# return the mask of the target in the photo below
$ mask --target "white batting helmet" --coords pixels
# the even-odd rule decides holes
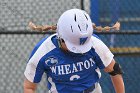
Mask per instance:
[[[87,52],[91,49],[92,45],[91,38],[93,31],[92,23],[90,18],[88,14],[84,11],[79,9],[72,9],[68,10],[61,15],[58,21],[57,26],[57,30],[58,36],[64,40],[67,47],[71,52],[78,53],[83,53]]]

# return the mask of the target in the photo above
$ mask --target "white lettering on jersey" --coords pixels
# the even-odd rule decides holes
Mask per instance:
[[[65,66],[66,74],[70,74],[71,72],[70,68],[70,64],[66,64],[68,65],[63,65]]]
[[[91,61],[91,65],[92,67],[95,63],[92,58],[88,59]]]
[[[53,74],[54,72],[56,75],[56,66],[52,66],[54,67],[50,67],[50,68]]]
[[[77,66],[79,66],[80,69],[78,70],[82,71],[83,69],[82,68],[83,62],[79,62],[78,61]]]
[[[57,66],[58,68],[58,74],[60,75],[63,74],[61,75],[65,74],[64,71],[64,65]]]
[[[79,79],[81,77],[78,75],[73,75],[70,77],[70,81],[73,81],[75,79]]]
[[[73,68],[72,73],[77,72],[78,72],[76,64],[73,63]]]
[[[84,67],[87,69],[91,68],[90,67],[90,63],[87,59],[84,63]]]
[[[50,67],[50,68],[52,72],[52,73],[60,75],[63,75],[77,72],[82,71],[84,69],[88,69],[93,66],[94,66],[95,63],[93,59],[91,58],[88,60],[83,61],[85,62],[80,62],[74,63],[70,65],[71,64],[59,65]]]

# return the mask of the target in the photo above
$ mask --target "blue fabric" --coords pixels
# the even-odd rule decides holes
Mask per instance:
[[[53,36],[50,42],[52,42],[56,47],[51,51],[47,53],[41,58],[36,68],[36,73],[34,78],[34,82],[36,83],[40,82],[43,72],[46,72],[47,76],[47,78],[52,78],[52,81],[48,81],[48,88],[50,89],[52,86],[52,82],[54,83],[58,92],[61,93],[81,93],[85,90],[89,88],[99,81],[100,77],[99,79],[98,73],[95,70],[98,68],[96,67],[103,68],[104,68],[103,62],[101,60],[99,56],[95,51],[96,50],[92,49],[88,52],[83,54],[77,54],[69,52],[65,52],[60,49],[58,45],[58,43],[57,36]],[[41,45],[42,41],[41,42],[39,45]],[[47,48],[47,45],[46,46]]]

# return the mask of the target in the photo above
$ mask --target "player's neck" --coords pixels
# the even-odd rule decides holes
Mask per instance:
[[[65,43],[59,40],[58,39],[59,48],[66,52],[68,52],[68,48],[67,48]]]

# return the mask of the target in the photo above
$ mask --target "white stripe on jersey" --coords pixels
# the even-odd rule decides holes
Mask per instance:
[[[36,71],[36,68],[41,58],[50,51],[54,49],[55,47],[55,45],[51,42],[51,38],[55,35],[57,35],[55,34],[53,35],[52,35],[45,40],[39,47],[32,57],[30,59],[28,63],[27,64],[24,74],[27,79],[31,82],[35,81],[34,80],[35,75]]]
[[[106,45],[99,39],[93,36],[92,35],[93,47],[94,48],[96,53],[98,54],[102,61],[105,67],[107,67],[111,62],[114,56]]]
[[[93,93],[102,93],[102,90],[100,84],[96,82],[95,84],[95,88],[94,91],[90,92]]]
[[[55,83],[53,82],[51,77],[49,77],[48,80],[51,84],[51,87],[49,91],[51,93],[58,93],[57,89],[56,88]]]
[[[98,68],[94,70],[98,73],[98,77],[101,78],[101,73],[99,68]]]

